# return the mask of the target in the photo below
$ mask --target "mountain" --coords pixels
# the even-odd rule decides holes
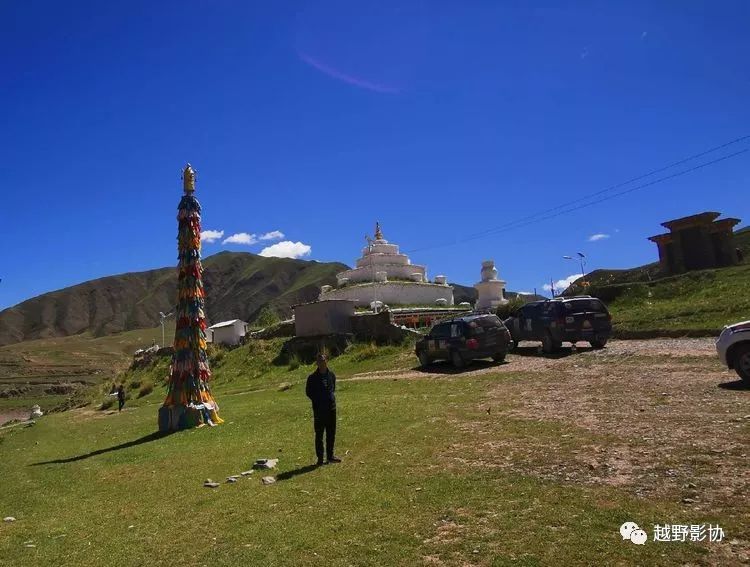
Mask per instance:
[[[99,336],[140,328],[154,327],[159,324],[159,311],[168,312],[173,309],[176,292],[176,268],[164,268],[101,278],[35,297],[0,312],[0,346],[33,339],[68,336],[86,332]],[[314,300],[317,296],[321,285],[336,283],[335,274],[348,268],[345,264],[262,257],[251,253],[223,252],[204,259],[204,282],[207,294],[206,310],[210,323],[236,318],[251,322],[266,304],[282,315],[289,315],[293,304]]]

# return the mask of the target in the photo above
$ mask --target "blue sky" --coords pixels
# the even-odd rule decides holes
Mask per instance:
[[[464,285],[478,281],[481,260],[494,258],[510,290],[528,290],[577,272],[576,265],[561,257],[581,251],[589,256],[588,268],[633,266],[656,260],[656,248],[645,238],[661,231],[660,221],[712,209],[749,219],[750,152],[639,191],[551,219],[469,241],[464,238],[572,200],[750,133],[750,2],[451,2],[447,1],[163,2],[45,2],[26,0],[0,4],[0,179],[5,257],[1,267],[0,309],[38,294],[101,276],[174,265],[181,166],[188,160],[198,169],[198,196],[204,208],[204,228],[225,233],[204,246],[204,256],[224,250],[276,253],[308,253],[305,258],[353,264],[377,218],[387,238],[414,252],[411,260]],[[747,140],[690,163],[681,169],[750,147]],[[222,242],[242,232],[255,238],[233,238],[250,244]]]

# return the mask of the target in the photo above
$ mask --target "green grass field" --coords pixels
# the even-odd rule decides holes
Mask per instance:
[[[659,565],[706,562],[706,547],[693,544],[636,546],[622,541],[616,529],[632,517],[647,525],[682,516],[679,505],[670,500],[638,498],[616,486],[585,486],[547,480],[500,468],[472,466],[484,460],[487,440],[497,447],[553,444],[567,459],[589,444],[607,443],[610,436],[554,420],[511,416],[519,400],[509,397],[492,400],[492,414],[486,411],[488,393],[500,384],[519,392],[541,378],[534,372],[426,375],[420,379],[396,379],[373,371],[411,371],[415,362],[409,346],[379,349],[358,344],[331,362],[338,375],[339,431],[337,445],[343,464],[313,468],[311,413],[302,385],[310,366],[274,366],[271,361],[281,341],[261,341],[214,356],[215,390],[226,424],[155,437],[157,409],[162,400],[166,360],[124,376],[126,384],[156,381],[155,391],[138,399],[135,388],[122,414],[84,409],[44,416],[34,427],[16,427],[0,432],[0,478],[4,479],[0,516],[16,516],[17,522],[0,524],[0,565],[431,565],[591,565],[628,564]],[[276,485],[262,486],[259,473],[213,490],[201,486],[207,477],[222,483],[226,477],[248,469],[255,458],[280,458]],[[562,458],[538,454],[534,460]]]

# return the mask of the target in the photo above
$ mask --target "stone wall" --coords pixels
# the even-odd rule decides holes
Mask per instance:
[[[405,329],[393,324],[390,312],[383,312],[376,314],[370,313],[357,315],[351,318],[351,325],[352,331],[358,341],[374,341],[379,344],[388,343],[400,343],[408,336],[414,334],[419,334],[413,331]]]
[[[354,314],[354,302],[333,300],[334,301],[322,301],[294,306],[295,320],[295,335],[299,337],[333,334],[345,334],[351,332],[350,319]]]

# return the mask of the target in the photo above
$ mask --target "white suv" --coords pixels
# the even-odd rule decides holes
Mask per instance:
[[[729,369],[734,369],[743,380],[750,383],[750,320],[725,327],[719,337],[716,344],[718,355],[722,363],[726,365]]]

